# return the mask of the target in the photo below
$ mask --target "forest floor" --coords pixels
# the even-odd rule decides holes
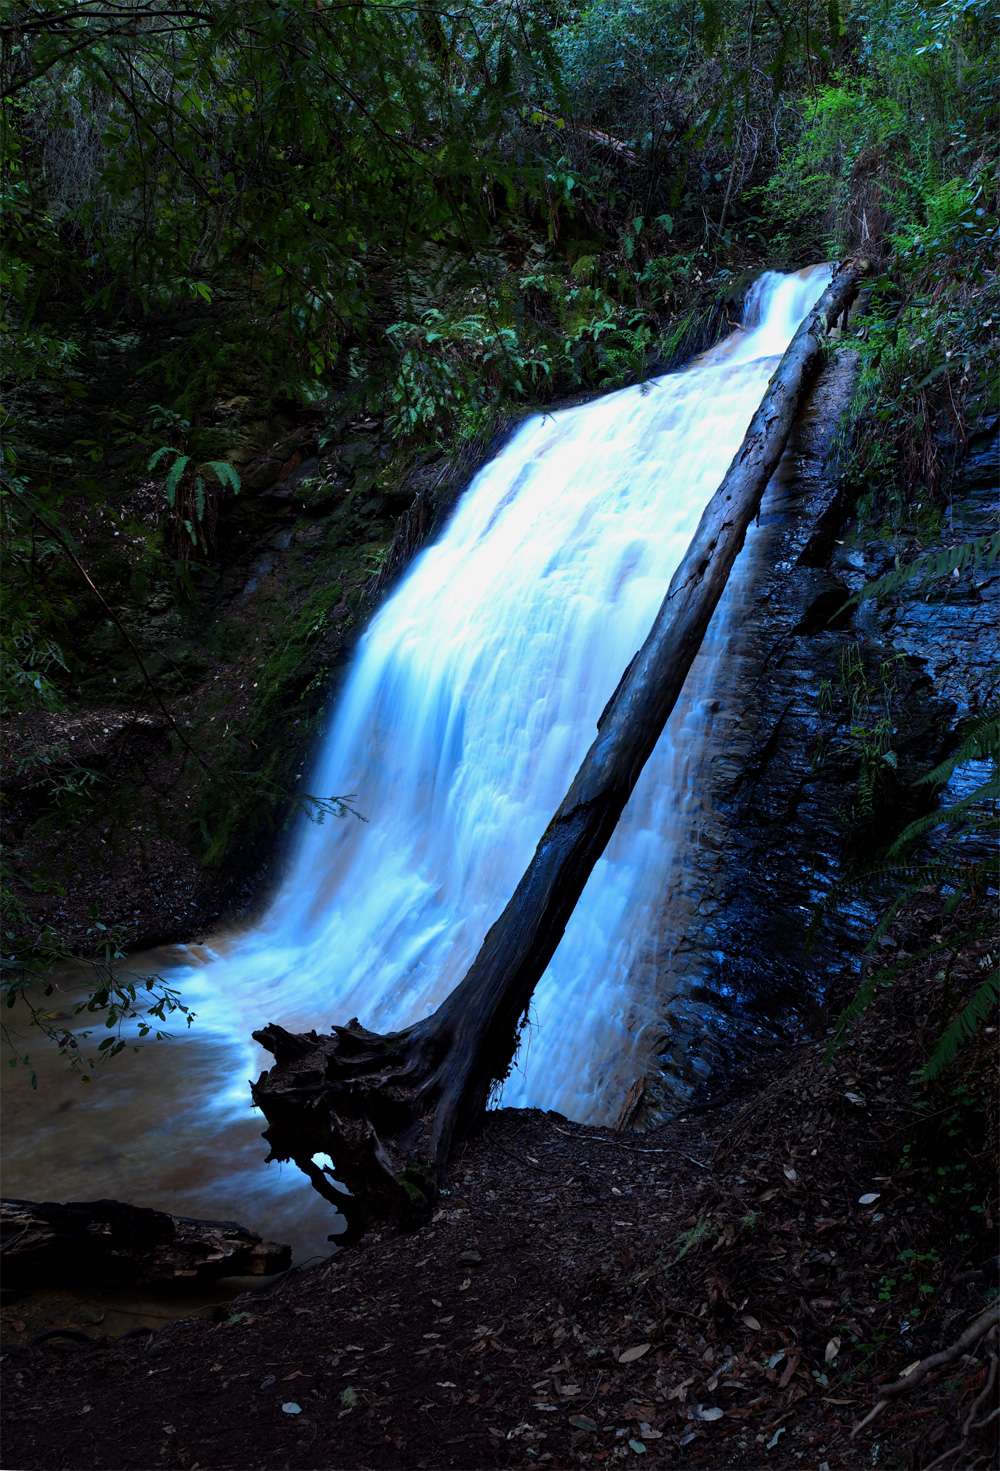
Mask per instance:
[[[449,1468],[602,1466],[635,1459],[669,1467],[969,1467],[992,1464],[984,1421],[996,1382],[995,1337],[896,1399],[857,1437],[851,1432],[906,1366],[954,1342],[985,1308],[995,1289],[996,1027],[986,1029],[959,1072],[932,1092],[913,1083],[913,1069],[985,957],[972,946],[947,973],[936,959],[878,995],[830,1066],[822,1040],[775,1058],[751,1090],[642,1134],[588,1128],[536,1111],[498,1111],[456,1155],[450,1185],[430,1224],[409,1234],[384,1228],[318,1266],[306,1266],[218,1311],[216,1323],[195,1317],[123,1339],[6,1346],[4,1467],[40,1468]],[[940,920],[929,906],[908,920],[911,944]]]

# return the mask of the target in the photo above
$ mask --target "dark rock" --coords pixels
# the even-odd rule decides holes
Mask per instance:
[[[1000,419],[994,416],[976,426],[966,445],[952,479],[952,491],[959,496],[984,489],[996,490],[1000,481]]]
[[[956,588],[944,606],[910,598],[886,615],[871,607],[845,607],[853,591],[893,566],[896,549],[883,542],[848,547],[850,507],[842,501],[836,470],[836,430],[852,388],[853,364],[846,354],[831,361],[818,383],[763,505],[760,526],[748,539],[741,576],[731,584],[725,651],[715,683],[716,712],[689,782],[699,795],[694,821],[683,836],[668,882],[670,927],[661,974],[664,1024],[658,1058],[662,1075],[652,1079],[645,1098],[653,1113],[756,1070],[762,1051],[791,1036],[826,1025],[822,1008],[830,981],[850,973],[873,921],[872,903],[835,888],[860,848],[868,859],[931,796],[912,781],[940,757],[955,718],[977,684],[990,688],[986,672],[988,607],[973,610]],[[868,716],[850,710],[873,693],[872,725],[883,688],[891,688],[892,763],[882,763],[870,814],[860,812],[861,740],[850,731]]]

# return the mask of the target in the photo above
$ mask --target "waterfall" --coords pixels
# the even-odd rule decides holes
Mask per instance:
[[[526,422],[471,483],[438,540],[421,553],[362,637],[307,785],[314,794],[348,796],[361,816],[301,823],[288,870],[266,913],[252,928],[188,955],[190,968],[172,978],[198,1012],[198,1027],[227,1038],[243,1057],[225,1094],[245,1108],[251,1028],[273,1020],[293,1029],[359,1019],[375,1031],[395,1029],[427,1015],[460,980],[515,886],[593,737],[597,719],[648,628],[700,517],[736,451],[782,352],[831,277],[825,266],[793,275],[765,274],[748,295],[744,326],[685,370]],[[699,804],[697,759],[713,719],[713,680],[726,646],[727,601],[724,597],[679,701],[534,997],[517,1064],[503,1091],[506,1104],[553,1108],[582,1121],[612,1120],[628,1086],[645,1068],[669,985],[671,874]]]

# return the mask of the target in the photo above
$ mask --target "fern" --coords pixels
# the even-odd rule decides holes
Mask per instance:
[[[237,495],[241,488],[241,478],[236,468],[227,461],[210,461],[200,466],[186,490],[182,489],[184,477],[191,464],[191,456],[167,446],[161,446],[150,456],[147,468],[153,470],[169,455],[175,456],[165,479],[165,493],[167,505],[174,514],[175,522],[185,532],[190,543],[208,550],[208,539],[205,533],[207,512],[210,504],[204,471],[209,471],[213,474],[222,493],[229,492]]]
[[[917,844],[934,831],[943,830],[952,849],[968,833],[983,837],[998,826],[997,802],[1000,797],[1000,779],[995,772],[1000,761],[1000,719],[994,710],[966,723],[954,752],[918,778],[919,785],[943,788],[965,764],[989,761],[994,773],[961,798],[907,823],[888,849],[884,861],[867,866],[861,873],[838,884],[822,908],[827,909],[836,896],[890,879],[902,885],[881,915],[864,949],[869,955],[889,931],[906,902],[931,887],[948,894],[943,907],[946,916],[954,913],[964,899],[988,886],[995,878],[995,854],[980,862],[946,856],[918,862],[912,855]],[[994,972],[978,989],[945,1030],[918,1076],[921,1081],[930,1082],[953,1062],[961,1047],[969,1041],[996,1005],[1000,973]],[[934,942],[919,954],[906,955],[890,966],[873,966],[859,986],[855,996],[839,1016],[827,1056],[840,1046],[848,1025],[867,1009],[879,988],[892,985],[899,976],[944,949],[954,952],[968,939],[983,937],[979,929]],[[941,559],[922,559],[925,566],[971,566],[994,539],[988,538],[953,549]],[[914,564],[889,576],[912,573]],[[871,593],[879,584],[870,584],[862,593]]]
[[[938,765],[918,778],[918,784],[942,786],[948,782],[959,767],[973,761],[989,759],[1000,760],[1000,713],[991,712],[965,727],[963,737],[955,751]]]
[[[170,446],[160,446],[150,457],[146,468],[151,471],[154,470],[165,456],[173,452]]]
[[[238,494],[241,489],[241,479],[239,473],[233,465],[226,461],[209,461],[204,468],[212,470],[223,489],[231,490],[233,494]]]
[[[990,974],[948,1026],[937,1042],[931,1056],[918,1075],[922,1081],[933,1081],[953,1062],[961,1047],[973,1039],[976,1033],[991,1017],[995,1019],[1000,995],[1000,968]]]
[[[912,583],[920,588],[975,567],[1000,562],[1000,534],[994,534],[948,548],[924,554],[865,585],[845,603],[840,612],[870,600],[884,600]]]
[[[849,1026],[867,1010],[877,991],[889,988],[914,965],[931,959],[941,953],[941,942],[936,940],[922,949],[905,954],[887,965],[872,968],[863,979],[852,999],[837,1017],[833,1036],[827,1047],[826,1057],[829,1062],[842,1045]],[[955,951],[968,941],[983,938],[982,926],[972,926],[951,938],[946,948]],[[933,1056],[924,1067],[929,1068],[934,1060]],[[936,1045],[941,1046],[944,1038]]]
[[[178,487],[185,470],[190,461],[190,455],[178,454],[166,477],[166,493],[168,505],[174,507]]]
[[[913,820],[906,826],[888,849],[889,858],[900,854],[919,838],[939,827],[950,827],[956,835],[978,828],[995,826],[996,814],[987,810],[995,805],[1000,796],[1000,778],[994,777],[954,803]]]

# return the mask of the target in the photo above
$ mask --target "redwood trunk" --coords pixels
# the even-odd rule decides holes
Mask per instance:
[[[277,1064],[253,1086],[254,1098],[268,1119],[272,1158],[294,1158],[329,1199],[343,1205],[310,1157],[320,1151],[332,1155],[338,1177],[377,1208],[403,1211],[431,1200],[456,1132],[466,1132],[480,1116],[491,1090],[508,1072],[531,997],[555,950],[594,866],[602,853],[672,710],[785,445],[804,394],[818,366],[827,329],[851,306],[862,270],[850,262],[839,269],[817,305],[792,338],[729,469],[706,509],[645,641],[629,665],[598,723],[596,737],[520,882],[463,980],[430,1018],[400,1033],[379,1037],[353,1021],[326,1036],[290,1034],[273,1025],[253,1034],[275,1055]]]

